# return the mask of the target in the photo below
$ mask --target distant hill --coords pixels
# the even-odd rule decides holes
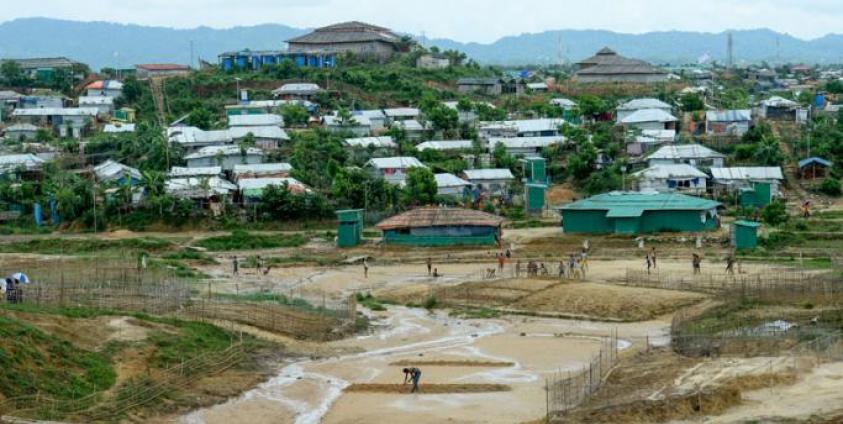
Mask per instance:
[[[308,30],[275,24],[217,29],[205,27],[184,30],[168,28],[98,22],[81,22],[41,18],[27,18],[0,23],[0,54],[1,58],[64,56],[89,64],[94,69],[105,67],[130,67],[137,63],[170,62],[186,64],[190,62],[190,42],[194,47],[194,56],[214,63],[219,52],[244,48],[259,49],[284,49],[284,40],[303,34]],[[574,61],[590,56],[603,46],[610,46],[623,55],[640,58],[656,63],[692,63],[705,54],[721,62],[726,60],[726,34],[671,31],[636,35],[597,30],[559,30],[505,37],[491,44],[463,43],[446,39],[421,40],[425,45],[464,51],[472,58],[482,63],[510,65],[559,63],[560,59]],[[803,40],[766,29],[734,31],[735,59],[739,62],[781,61],[816,63],[843,63],[843,35],[830,35],[814,40]]]

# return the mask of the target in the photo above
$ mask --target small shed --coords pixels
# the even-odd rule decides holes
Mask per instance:
[[[740,189],[739,200],[741,206],[750,207],[763,207],[771,203],[773,198],[773,194],[771,183],[767,182],[754,182],[751,188]]]
[[[525,208],[528,214],[539,214],[544,210],[545,204],[546,193],[548,186],[544,184],[528,183],[525,186]]]
[[[832,162],[819,157],[811,157],[798,161],[799,171],[799,176],[803,179],[821,179],[826,177],[828,170],[832,165]]]
[[[739,220],[732,225],[731,232],[731,240],[732,246],[739,250],[744,249],[752,249],[756,247],[758,243],[758,237],[757,235],[758,229],[761,225],[760,223],[751,221]]]
[[[358,245],[362,239],[363,227],[363,215],[364,211],[361,209],[353,209],[351,210],[340,210],[336,211],[338,222],[337,246],[341,248],[352,247]]]
[[[455,208],[422,207],[389,218],[379,223],[377,227],[383,231],[383,243],[390,244],[421,246],[489,245],[495,245],[500,239],[504,219],[499,216],[475,210]]]
[[[580,233],[603,234],[609,233],[628,234],[650,233],[668,231],[679,232],[686,231],[706,231],[716,229],[719,225],[717,209],[721,204],[713,200],[673,193],[640,192],[611,192],[598,195],[565,205],[560,209],[564,233]]]

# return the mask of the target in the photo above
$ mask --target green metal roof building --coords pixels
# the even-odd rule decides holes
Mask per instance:
[[[731,237],[732,246],[739,250],[756,248],[758,244],[758,230],[761,224],[757,222],[741,220],[737,220],[732,226]]]
[[[717,208],[722,204],[711,200],[674,193],[612,192],[598,195],[566,205],[560,208],[563,229],[565,233],[618,234],[634,234],[666,231],[677,232],[692,232],[712,230],[718,228]]]

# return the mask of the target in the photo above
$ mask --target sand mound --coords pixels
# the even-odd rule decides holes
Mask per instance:
[[[500,392],[509,391],[511,386],[498,384],[420,384],[420,394],[435,394],[458,393],[477,393]],[[410,392],[411,386],[399,384],[351,384],[346,390],[346,392],[369,393],[388,393],[401,394]]]

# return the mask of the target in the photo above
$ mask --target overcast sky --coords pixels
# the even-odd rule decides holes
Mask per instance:
[[[555,29],[603,29],[634,33],[665,30],[681,30],[719,32],[726,29],[748,29],[766,27],[802,38],[817,38],[829,33],[843,32],[843,0],[525,0],[242,0],[3,0],[0,10],[0,20],[39,16],[87,21],[97,20],[183,28],[190,28],[203,25],[218,28],[266,23],[279,23],[299,27],[314,27],[345,20],[360,20],[389,27],[397,31],[426,35],[431,38],[445,37],[465,42],[473,41],[487,43],[504,36]]]

